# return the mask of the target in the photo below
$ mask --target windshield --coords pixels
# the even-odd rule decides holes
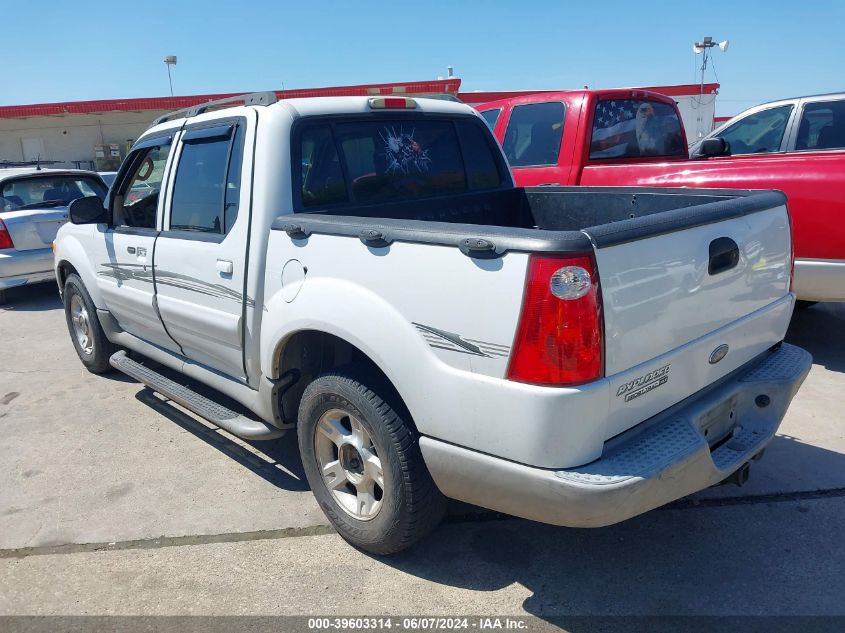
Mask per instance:
[[[73,200],[83,197],[96,196],[103,200],[106,194],[106,190],[100,181],[92,177],[69,175],[54,176],[46,174],[37,176],[28,176],[18,179],[4,182],[0,191],[0,209],[8,211],[29,208],[68,206]]]

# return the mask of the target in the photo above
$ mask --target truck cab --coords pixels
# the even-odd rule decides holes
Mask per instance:
[[[541,93],[487,103],[477,108],[501,143],[518,185],[525,186],[550,185],[578,185],[587,176],[585,172],[608,165],[633,164],[660,164],[685,160],[688,156],[686,137],[677,104],[669,97],[648,91],[647,90],[590,90]]]

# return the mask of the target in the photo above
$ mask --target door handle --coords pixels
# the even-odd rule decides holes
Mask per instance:
[[[127,252],[130,254],[135,254],[136,252],[136,248],[133,246],[127,246]]]
[[[233,274],[233,262],[228,260],[224,260],[218,259],[216,262],[216,268],[219,273],[224,274]]]
[[[720,237],[712,241],[709,246],[709,255],[708,274],[715,275],[736,267],[739,261],[739,248],[736,242],[730,238],[726,237]]]

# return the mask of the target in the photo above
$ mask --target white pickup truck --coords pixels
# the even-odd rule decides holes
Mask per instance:
[[[613,524],[724,480],[741,481],[773,435],[812,363],[808,352],[782,342],[794,307],[790,222],[784,195],[775,192],[625,188],[515,188],[499,147],[482,119],[468,107],[448,100],[376,97],[294,99],[275,103],[272,95],[259,94],[163,116],[139,139],[123,165],[104,205],[92,197],[75,201],[55,245],[55,271],[64,299],[70,336],[84,365],[94,373],[115,367],[235,435],[268,440],[296,427],[305,474],[320,505],[343,538],[372,553],[395,553],[426,535],[441,519],[447,497],[552,524],[587,527]],[[205,384],[244,406],[240,414],[164,376],[146,358]]]

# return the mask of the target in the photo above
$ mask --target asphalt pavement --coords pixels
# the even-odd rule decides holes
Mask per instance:
[[[293,434],[273,442],[247,443],[213,427],[118,373],[95,377],[81,368],[70,342],[55,287],[46,285],[11,291],[0,311],[0,429],[0,615],[241,615],[415,614],[536,616],[544,623],[560,617],[630,615],[845,615],[845,553],[839,536],[845,509],[845,305],[824,304],[796,313],[787,339],[814,354],[814,366],[763,460],[753,464],[748,484],[711,489],[616,526],[591,531],[551,527],[454,504],[444,525],[420,546],[393,558],[375,558],[353,549],[333,533],[313,499],[303,475]]]

